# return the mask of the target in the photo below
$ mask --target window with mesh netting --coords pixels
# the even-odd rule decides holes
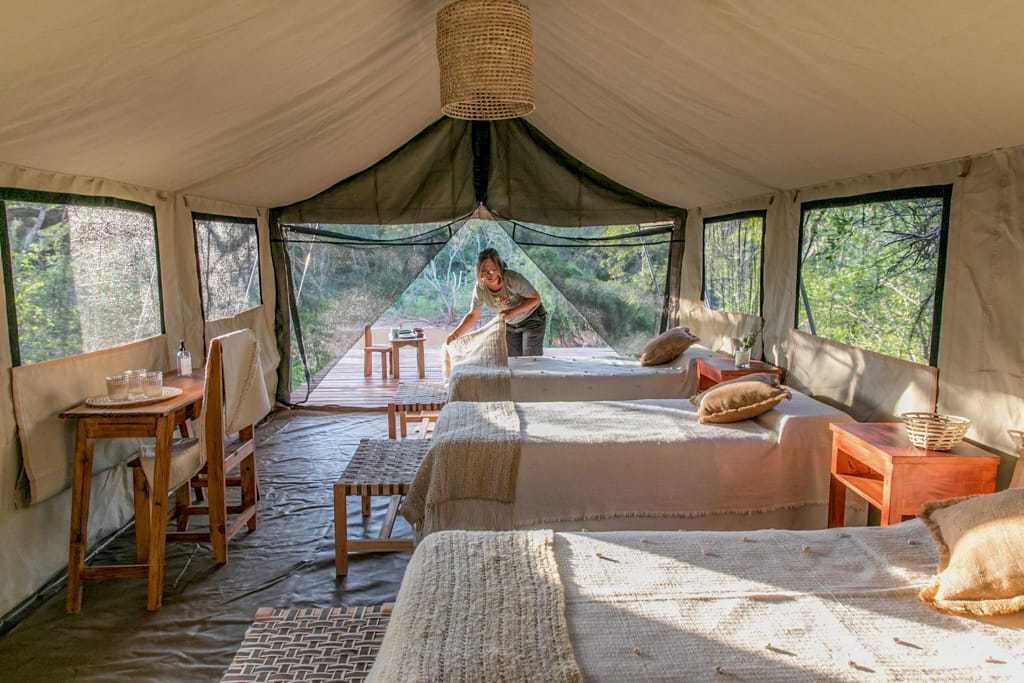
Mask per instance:
[[[261,303],[258,237],[256,219],[250,219],[193,213],[193,217],[204,320],[215,320],[234,316]]]
[[[154,210],[146,205],[112,199],[16,190],[0,190],[0,218],[5,222],[0,233],[13,364],[27,364],[75,355],[161,334],[163,329],[159,263]]]
[[[756,211],[711,218],[704,220],[703,249],[703,273],[702,298],[708,308],[757,316],[761,315],[763,280],[763,246],[766,216],[765,211]]]
[[[938,186],[810,202],[802,205],[799,280],[797,294],[797,322],[799,329],[843,343],[922,364],[936,364],[950,194],[949,186]]]

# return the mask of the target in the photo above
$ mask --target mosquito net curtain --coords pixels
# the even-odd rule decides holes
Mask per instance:
[[[277,337],[283,355],[296,361],[281,364],[279,398],[286,401],[293,373],[301,380],[322,370],[346,351],[423,270],[479,206],[486,206],[502,229],[541,270],[607,344],[625,353],[635,352],[645,338],[665,327],[676,304],[685,212],[631,191],[576,160],[523,120],[472,123],[443,117],[372,167],[304,201],[273,210],[271,221],[273,253],[278,284]],[[304,334],[315,327],[319,334]]]

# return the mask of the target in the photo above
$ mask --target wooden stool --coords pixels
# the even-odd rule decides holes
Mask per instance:
[[[408,421],[415,421],[437,421],[437,413],[446,405],[448,398],[448,390],[445,385],[437,383],[404,383],[399,386],[394,398],[390,400],[387,407],[388,423],[388,435],[390,439],[397,439],[398,427],[403,438],[407,436]]]
[[[399,441],[362,439],[349,463],[333,488],[335,521],[336,565],[336,576],[346,576],[349,552],[397,552],[413,550],[413,539],[390,539],[401,496],[406,495],[430,446],[430,441],[418,440]],[[369,510],[365,502],[372,496],[393,496],[378,539],[347,539],[347,497],[351,495],[364,497],[363,516],[368,516]]]

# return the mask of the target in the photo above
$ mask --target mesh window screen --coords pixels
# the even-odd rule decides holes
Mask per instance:
[[[30,201],[8,198],[3,203],[6,232],[5,257],[9,258],[11,292],[16,322],[16,349],[20,363],[33,363],[92,351],[163,333],[154,217],[149,207],[127,208],[122,204],[101,206],[63,202]]]
[[[435,326],[449,332],[469,309],[476,282],[475,271],[477,255],[485,248],[495,248],[509,268],[524,276],[539,293],[548,316],[545,347],[603,347],[607,345],[588,322],[497,222],[489,220],[470,219],[409,286],[383,316],[387,326],[402,324],[406,327],[409,320],[415,320],[428,327]],[[483,306],[479,325],[486,324],[495,313]]]
[[[658,334],[663,324],[672,225],[647,227],[636,224],[567,228],[550,227],[500,220],[500,224],[519,248],[550,280],[570,304],[583,315],[591,327],[607,344],[623,354],[635,355],[650,338]]]
[[[194,214],[193,218],[204,319],[213,320],[231,317],[260,304],[260,282],[257,226],[255,220]]]
[[[761,315],[762,285],[763,244],[765,222],[765,212],[755,212],[713,218],[704,220],[703,258],[703,298],[708,308],[757,316]]]
[[[797,320],[801,330],[865,349],[924,364],[937,362],[937,311],[941,311],[941,287],[949,203],[949,187],[917,189],[809,203],[802,207],[802,238]]]
[[[328,368],[361,338],[365,326],[378,319],[437,254],[461,226],[462,221],[448,224],[390,225],[386,226],[311,224],[281,226],[290,263],[292,286],[310,375],[314,377]],[[297,354],[297,345],[292,345],[292,389],[306,381],[301,359]]]

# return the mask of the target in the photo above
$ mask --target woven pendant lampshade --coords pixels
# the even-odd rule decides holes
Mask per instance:
[[[440,71],[441,108],[443,113],[453,118],[476,120],[499,120],[526,116],[535,109],[533,78],[533,42],[529,9],[517,0],[455,0],[437,13],[437,48]]]

